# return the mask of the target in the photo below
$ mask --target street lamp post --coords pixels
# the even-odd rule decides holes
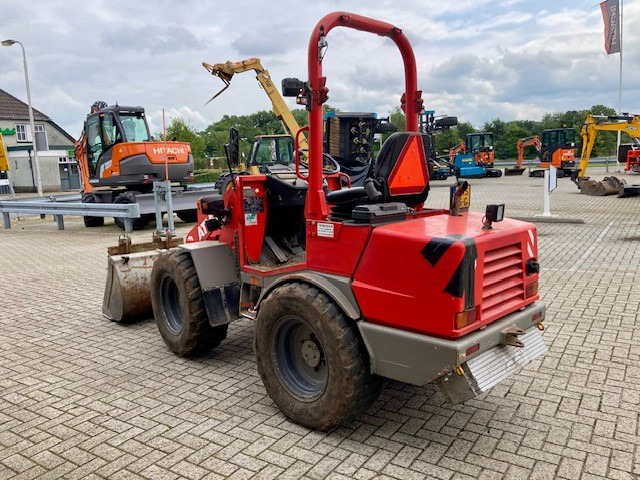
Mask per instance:
[[[22,48],[24,71],[28,104],[28,108],[30,125],[34,157],[34,163],[36,172],[37,186],[37,191],[39,196],[43,196],[40,168],[35,137],[35,128],[32,104],[31,101],[30,87],[25,49],[22,43],[15,40],[9,39],[1,42],[2,46],[11,46],[17,43]]]

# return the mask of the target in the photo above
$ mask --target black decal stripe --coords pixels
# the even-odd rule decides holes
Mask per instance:
[[[477,258],[477,251],[474,239],[469,237],[465,237],[460,235],[454,235],[451,240],[458,240],[465,245],[465,251],[461,260],[444,291],[458,298],[464,298],[465,304],[465,309],[470,309],[475,306],[474,297],[474,288],[475,262]]]
[[[446,252],[452,244],[459,240],[457,238],[449,237],[436,237],[431,239],[421,252],[425,259],[434,267],[440,259]]]

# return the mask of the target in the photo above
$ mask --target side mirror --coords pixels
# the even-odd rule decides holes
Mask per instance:
[[[283,96],[288,97],[296,97],[300,94],[302,89],[305,87],[305,83],[296,78],[286,78],[282,80],[282,92]]]

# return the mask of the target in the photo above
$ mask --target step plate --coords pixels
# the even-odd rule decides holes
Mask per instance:
[[[524,347],[518,347],[503,345],[498,345],[472,358],[462,365],[464,372],[462,376],[452,372],[438,379],[437,382],[443,394],[449,403],[456,404],[464,402],[478,395],[487,391],[502,381],[518,371],[528,363],[545,354],[548,350],[537,327],[531,327],[522,335],[517,338],[524,343]]]
[[[523,334],[517,338],[525,344],[522,348],[504,345],[500,345],[484,352],[466,362],[466,368],[475,381],[478,393],[485,392],[520,369],[524,366],[547,352],[548,350],[542,338],[541,331],[535,327],[531,327]]]

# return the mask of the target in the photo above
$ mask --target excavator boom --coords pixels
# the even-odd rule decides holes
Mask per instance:
[[[466,144],[463,140],[461,143],[450,149],[449,150],[449,159],[451,164],[455,163],[454,162],[455,156],[459,153],[465,153],[466,149]]]
[[[534,135],[534,136],[518,139],[516,144],[517,150],[517,160],[515,168],[505,168],[505,176],[511,176],[520,175],[524,172],[525,168],[522,167],[524,156],[524,151],[527,146],[534,146],[539,154],[541,150],[541,143],[540,139],[538,135]]]

